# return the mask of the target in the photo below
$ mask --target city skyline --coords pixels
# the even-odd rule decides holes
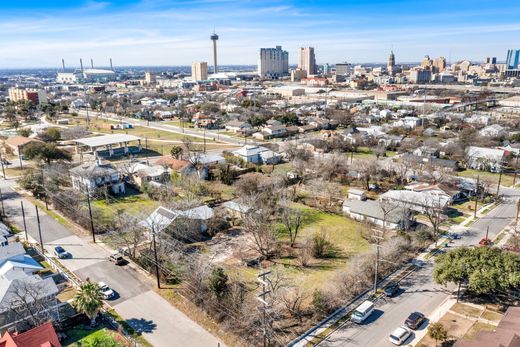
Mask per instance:
[[[315,48],[318,58],[317,63],[362,62],[384,63],[392,49],[396,56],[396,63],[420,61],[426,54],[434,57],[445,56],[448,62],[463,59],[482,61],[487,56],[496,56],[499,61],[505,61],[508,49],[514,49],[520,28],[517,18],[520,14],[520,5],[513,4],[506,8],[496,8],[491,2],[462,0],[455,8],[452,3],[442,0],[433,4],[410,1],[373,1],[368,4],[357,1],[338,2],[332,1],[318,5],[308,1],[268,1],[260,3],[230,0],[166,1],[85,1],[79,4],[57,1],[1,4],[0,29],[3,44],[0,48],[0,68],[60,67],[62,57],[69,67],[79,65],[79,58],[88,59],[93,58],[96,65],[106,65],[110,56],[116,66],[146,65],[168,66],[189,65],[194,61],[212,61],[212,43],[208,39],[214,28],[220,35],[218,57],[219,65],[255,65],[260,48],[281,45],[289,52],[289,64],[297,64],[299,47],[310,46]]]

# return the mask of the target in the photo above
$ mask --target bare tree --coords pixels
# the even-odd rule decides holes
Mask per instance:
[[[38,326],[48,321],[56,318],[57,314],[57,304],[55,295],[48,295],[49,291],[54,284],[51,279],[45,280],[41,280],[38,276],[34,275],[26,278],[18,279],[13,280],[9,292],[9,300],[4,300],[1,309],[9,314],[4,318],[11,322],[18,321],[18,325],[28,329]]]
[[[435,241],[435,245],[437,245],[440,229],[441,224],[445,221],[446,217],[445,212],[446,198],[439,194],[429,194],[425,199],[423,206],[424,210],[423,211],[431,225],[433,230],[433,236]]]
[[[261,256],[267,259],[271,258],[275,254],[277,246],[278,245],[274,234],[272,226],[269,220],[270,212],[266,216],[265,211],[260,210],[255,213],[250,213],[244,216],[243,221],[244,228],[249,232],[253,239],[252,246],[255,251]]]
[[[282,204],[282,211],[280,216],[281,220],[285,227],[288,233],[290,242],[290,247],[294,247],[298,234],[303,222],[303,215],[301,210],[290,208],[286,202]]]
[[[354,168],[358,173],[360,177],[359,177],[364,183],[367,190],[370,188],[370,181],[377,180],[379,172],[379,165],[377,161],[366,159],[362,159],[358,160],[354,163]]]

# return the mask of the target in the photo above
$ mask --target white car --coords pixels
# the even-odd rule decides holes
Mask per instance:
[[[402,345],[408,338],[412,333],[410,329],[406,327],[402,326],[398,327],[400,328],[395,329],[389,337],[389,341],[396,345]]]
[[[103,299],[109,299],[113,297],[114,297],[115,293],[114,292],[111,288],[107,287],[109,286],[103,282],[98,282],[98,285],[100,289]]]

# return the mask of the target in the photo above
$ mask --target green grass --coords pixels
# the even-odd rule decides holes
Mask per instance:
[[[302,211],[304,216],[304,221],[300,232],[298,236],[297,242],[301,243],[310,238],[317,232],[323,231],[327,233],[329,240],[334,246],[332,257],[321,259],[313,259],[308,267],[303,268],[299,266],[296,257],[288,256],[273,261],[277,265],[283,267],[290,279],[309,292],[322,286],[333,279],[337,270],[345,267],[351,257],[358,254],[366,252],[370,249],[369,243],[361,237],[359,231],[363,227],[361,223],[339,215],[319,211],[301,204],[294,204],[293,207]],[[240,272],[240,276],[244,279],[251,282],[255,281],[258,274],[258,269],[244,268]],[[283,226],[277,226],[281,231],[279,237],[280,240],[288,242],[288,235],[283,232]]]
[[[104,215],[108,217],[113,215],[117,210],[122,210],[126,213],[134,215],[138,215],[144,212],[150,212],[159,206],[159,203],[148,198],[147,198],[145,194],[139,194],[118,198],[110,198],[108,205],[106,199],[95,200],[92,205],[102,210]]]
[[[115,341],[118,341],[113,337],[116,337],[118,333],[110,331],[105,328],[101,327],[97,327],[91,328],[83,325],[79,325],[71,329],[66,332],[67,338],[61,343],[65,347],[80,347],[84,344],[91,343],[96,339],[103,338],[111,338]],[[125,345],[121,344],[119,345],[122,347]]]
[[[459,216],[457,217],[449,218],[450,222],[454,224],[459,224],[463,222],[466,218],[465,216]]]
[[[476,179],[478,175],[480,178],[486,180],[495,185],[498,183],[500,174],[483,171],[468,169],[457,173],[458,176],[471,178]],[[513,175],[504,174],[502,175],[501,186],[511,186],[513,183]]]

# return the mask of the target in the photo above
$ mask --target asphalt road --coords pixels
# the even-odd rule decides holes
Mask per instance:
[[[395,346],[388,341],[389,334],[403,323],[411,312],[418,311],[429,317],[439,305],[451,295],[450,289],[433,283],[432,275],[434,266],[431,260],[421,269],[413,273],[400,284],[402,288],[400,294],[393,298],[383,299],[377,302],[375,311],[369,319],[364,324],[358,325],[350,321],[330,335],[326,340],[318,345],[323,346],[368,346],[372,347],[387,346]],[[493,239],[502,230],[516,217],[516,202],[520,194],[520,189],[501,188],[501,194],[504,194],[504,202],[493,209],[486,216],[481,218],[473,224],[462,234],[462,238],[450,244],[450,248],[463,246],[476,245],[485,235],[489,226],[489,238]],[[411,343],[416,336],[412,335],[405,343]],[[421,328],[426,330],[426,323]],[[441,317],[431,317],[437,319]]]
[[[142,332],[146,339],[156,347],[166,347],[189,346],[199,347],[218,346],[219,340],[194,322],[183,313],[172,306],[153,290],[153,282],[146,276],[128,266],[117,266],[108,261],[109,251],[100,245],[92,243],[91,237],[87,235],[83,237],[78,236],[40,209],[41,234],[45,249],[52,256],[55,245],[60,245],[73,255],[70,259],[61,260],[62,264],[84,281],[87,277],[92,281],[102,281],[109,285],[116,293],[116,297],[107,302],[137,330]],[[33,239],[39,242],[39,236],[35,206],[13,189],[16,183],[12,180],[0,180],[0,186],[3,196],[3,206],[8,217],[23,230],[23,221],[20,200],[24,205],[28,234]],[[221,347],[225,345],[220,342]]]

